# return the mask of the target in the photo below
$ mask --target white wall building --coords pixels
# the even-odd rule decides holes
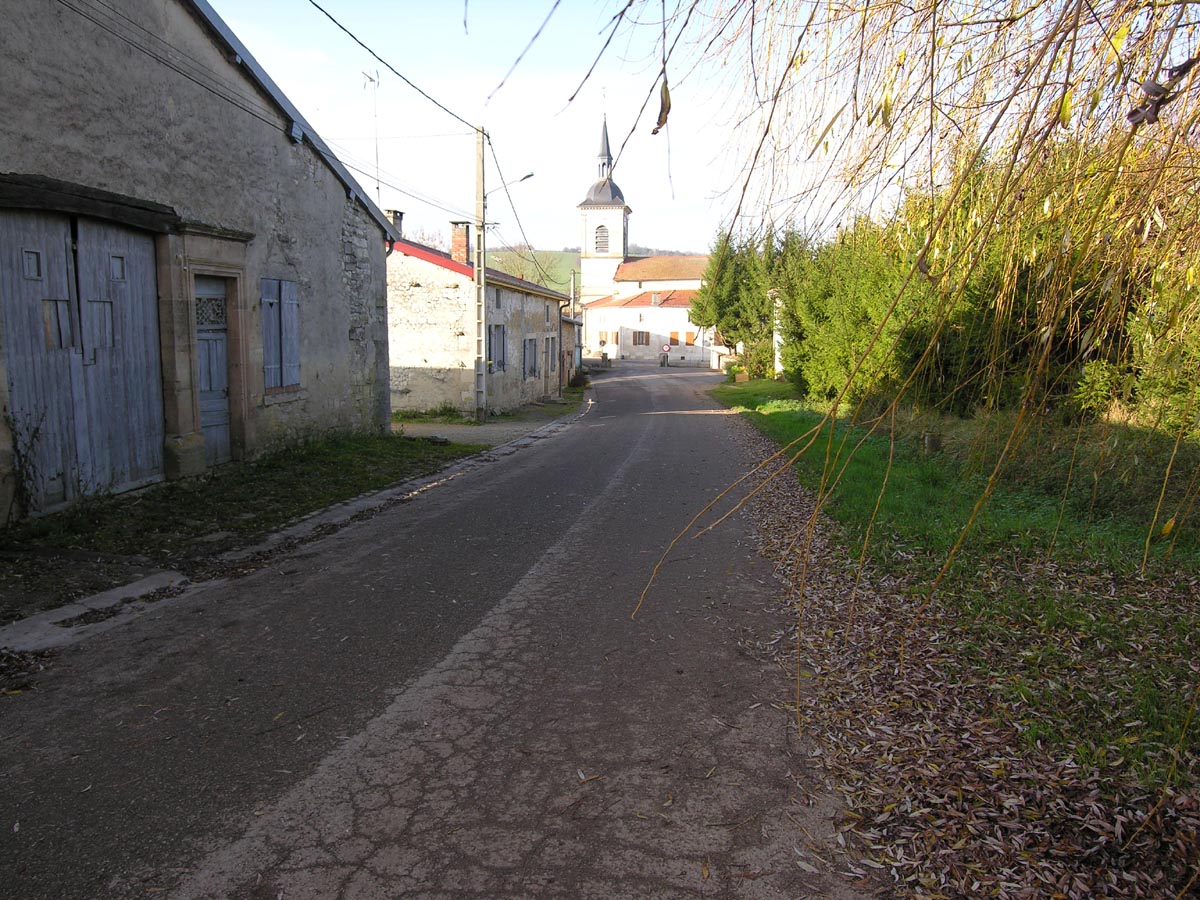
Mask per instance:
[[[590,357],[659,360],[664,352],[672,365],[720,365],[716,358],[724,353],[724,348],[713,348],[713,329],[702,329],[689,320],[691,301],[701,287],[708,262],[708,256],[656,256],[632,259],[628,255],[628,219],[631,211],[612,177],[612,159],[605,121],[602,131],[599,159],[599,180],[592,185],[585,200],[580,204],[582,230],[580,295],[583,305],[583,353]]]
[[[402,238],[387,261],[388,332],[392,410],[433,410],[449,403],[467,415],[475,409],[476,319],[474,271],[468,255],[467,225],[457,222],[450,254]],[[560,397],[575,368],[575,323],[562,312],[570,297],[490,268],[487,272],[487,406],[493,412],[507,411],[531,402]]]

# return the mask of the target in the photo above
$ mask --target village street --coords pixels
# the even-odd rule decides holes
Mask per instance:
[[[715,532],[675,548],[636,619],[630,615],[661,551],[703,505],[753,463],[746,427],[706,397],[715,373],[627,363],[596,375],[590,408],[570,425],[324,538],[242,578],[203,583],[127,624],[64,649],[34,691],[4,704],[0,712],[0,896],[8,898],[491,898],[858,897],[827,859],[835,807],[822,792],[784,706],[793,688],[788,673],[754,648],[788,628],[769,563],[755,553],[752,516],[739,512]]]

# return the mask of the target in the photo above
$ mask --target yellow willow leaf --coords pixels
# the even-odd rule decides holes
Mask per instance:
[[[808,158],[811,159],[815,154],[818,147],[823,146],[828,150],[828,145],[825,140],[841,114],[845,109],[847,104],[843,104],[831,118],[816,141],[813,149],[810,153]]]
[[[1175,517],[1173,516],[1165,522],[1164,522],[1160,531],[1160,537],[1167,537],[1172,531],[1175,525],[1176,521]]]
[[[893,98],[890,88],[884,92],[881,108],[881,114],[884,127],[890,130],[892,122]]]
[[[1062,127],[1066,128],[1070,127],[1072,112],[1072,89],[1068,88],[1064,93],[1060,104],[1059,115],[1059,121]]]
[[[1122,51],[1129,34],[1130,26],[1128,22],[1119,28],[1113,36],[1108,50],[1107,59],[1110,62],[1117,59]]]

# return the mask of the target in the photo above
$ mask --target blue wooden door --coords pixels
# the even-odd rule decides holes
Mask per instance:
[[[198,275],[195,280],[200,419],[205,443],[206,462],[210,467],[230,460],[230,422],[227,342],[226,280]]]
[[[132,229],[58,214],[0,210],[0,304],[14,466],[28,513],[46,512],[83,495],[129,489],[161,478],[164,429],[154,247],[151,236]]]

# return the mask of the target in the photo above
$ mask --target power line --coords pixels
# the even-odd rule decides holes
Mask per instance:
[[[486,139],[500,180],[524,243],[528,246],[532,247],[526,234],[508,188],[508,184],[503,175],[491,137],[487,134]],[[532,260],[538,270],[546,281],[553,281],[535,256]]]
[[[461,219],[469,219],[473,216],[460,208],[447,205],[449,201],[443,201],[399,183],[399,177],[392,171],[381,169],[380,174],[387,177],[380,179],[380,183],[406,196],[439,209]],[[343,146],[327,139],[326,141],[336,150],[337,157],[343,164],[366,177],[375,178],[374,172],[368,172],[366,167],[374,164],[369,161],[349,151]]]
[[[239,92],[217,73],[109,6],[104,0],[57,0],[64,6],[124,43],[154,60],[204,91],[245,113],[273,130],[290,137],[290,125],[280,122],[275,110],[258,103],[252,98]],[[459,218],[470,218],[469,214],[428,196],[388,180],[381,179],[380,183],[399,193]],[[310,139],[307,144],[321,157],[370,178],[375,176],[362,166],[349,163],[344,157]],[[158,47],[138,39],[142,35],[152,40]],[[186,60],[191,66],[171,58],[168,54]],[[107,16],[96,7],[102,8],[113,14]]]
[[[460,219],[466,220],[471,218],[470,214],[462,210],[449,207],[431,198],[421,195],[392,182],[381,178],[379,183],[399,193],[447,213]],[[345,167],[365,177],[374,177],[372,173],[361,167],[347,162],[344,158],[334,157],[338,159]]]
[[[96,13],[84,9],[66,0],[57,0],[60,4],[86,19],[119,40],[150,57],[192,83],[267,125],[286,134],[288,127],[280,124],[276,118],[271,117],[271,110],[250,100],[225,83],[211,70],[203,69],[213,76],[211,85],[195,74],[187,71],[178,63],[149,47],[139,42],[115,24],[98,17]],[[169,44],[163,43],[171,49],[175,49]]]
[[[337,27],[382,65],[394,74],[415,91],[452,117],[468,127],[475,130],[475,126],[451,110],[415,84],[386,61],[329,13],[314,0],[309,0],[310,4],[323,14]]]
[[[492,229],[505,245],[495,249],[495,252],[511,254],[519,259],[531,263],[539,268],[547,283],[542,286],[548,287],[552,285],[562,287],[569,287],[570,282],[556,279],[548,275],[541,267],[535,255],[526,255],[516,248],[498,228]],[[531,254],[534,252],[531,247]]]

